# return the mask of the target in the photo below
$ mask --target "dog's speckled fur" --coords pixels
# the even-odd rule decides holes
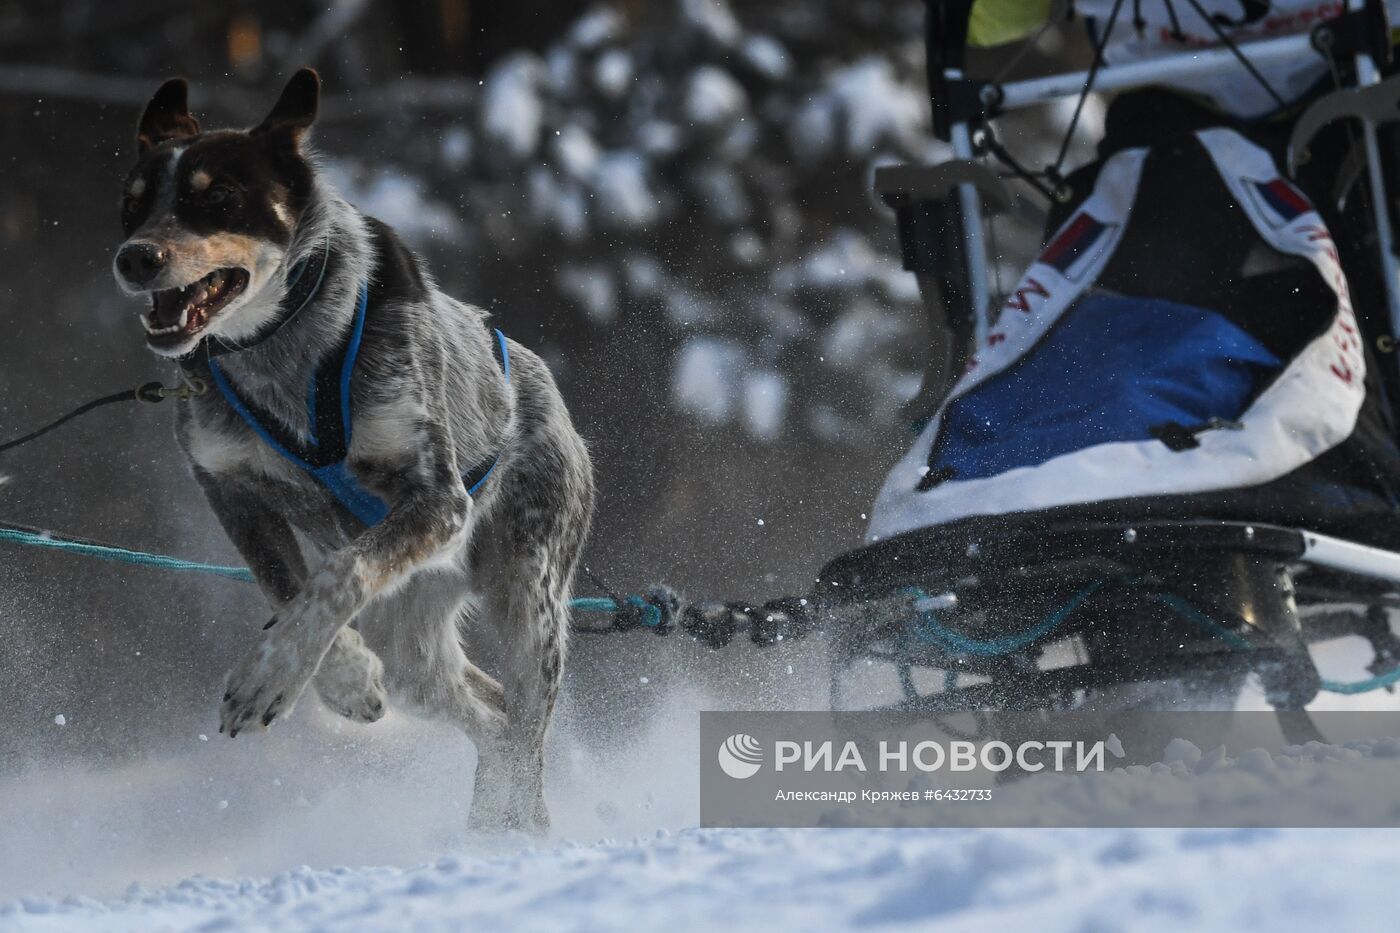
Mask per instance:
[[[480,750],[471,825],[541,831],[549,825],[542,792],[543,740],[562,676],[572,580],[590,520],[594,493],[590,459],[546,367],[536,355],[512,341],[509,385],[493,355],[485,313],[440,293],[421,263],[386,226],[355,211],[317,175],[303,138],[314,117],[318,83],[313,72],[295,75],[269,119],[251,131],[202,133],[186,108],[184,82],[167,82],[149,104],[140,129],[141,158],[126,188],[127,243],[154,244],[166,258],[164,270],[148,284],[118,279],[133,294],[180,287],[224,266],[250,272],[249,286],[184,346],[156,348],[182,362],[192,375],[208,375],[199,358],[200,339],[249,344],[277,315],[289,268],[328,243],[330,250],[325,281],[314,300],[272,335],[219,361],[238,390],[303,438],[311,435],[304,397],[316,365],[345,341],[361,284],[369,282],[368,316],[352,385],[353,439],[347,464],[362,485],[392,506],[388,518],[366,530],[318,484],[259,440],[216,391],[179,404],[177,437],[217,517],[247,561],[272,607],[273,619],[229,677],[220,716],[228,735],[259,729],[289,712],[310,682],[331,710],[365,723],[383,716],[387,695],[461,727]],[[486,630],[502,648],[498,681],[467,659],[462,638]],[[462,473],[499,450],[501,460],[476,497],[464,490]]]

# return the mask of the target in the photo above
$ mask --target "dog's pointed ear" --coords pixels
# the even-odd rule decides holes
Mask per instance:
[[[138,126],[138,149],[142,154],[164,141],[198,135],[200,128],[197,121],[190,113],[188,107],[188,84],[184,78],[173,78],[166,81],[155,93],[147,105]]]
[[[316,71],[308,67],[300,69],[291,77],[271,112],[252,132],[256,134],[289,133],[298,144],[317,116],[320,92],[320,80]]]

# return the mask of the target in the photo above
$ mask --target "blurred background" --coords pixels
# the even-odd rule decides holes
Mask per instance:
[[[0,0],[0,436],[11,437],[92,397],[172,373],[151,354],[108,269],[119,234],[117,204],[141,107],[162,78],[181,73],[192,80],[192,107],[206,128],[257,123],[297,66],[319,68],[326,93],[315,141],[326,170],[353,203],[393,225],[425,256],[446,291],[490,309],[498,327],[547,358],[593,451],[602,495],[587,560],[621,590],[663,580],[694,596],[756,598],[803,591],[825,560],[858,543],[879,480],[907,443],[900,407],[917,389],[925,341],[914,278],[900,270],[892,217],[871,194],[872,169],[883,162],[947,158],[929,134],[920,0],[530,0],[390,0],[185,2],[178,0]],[[0,767],[72,749],[129,753],[186,709],[211,722],[221,676],[246,646],[265,612],[253,588],[208,578],[155,572],[0,546]],[[0,460],[0,518],[212,562],[237,562],[172,444],[170,407],[110,408]],[[687,643],[666,646],[687,676],[754,681],[793,674],[781,650],[735,663]],[[579,644],[574,676],[613,666],[619,683],[638,684],[634,662],[654,655],[654,640],[638,635]],[[1053,33],[1028,60],[1060,51]]]

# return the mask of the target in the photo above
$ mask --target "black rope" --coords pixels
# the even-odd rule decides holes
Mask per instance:
[[[1066,157],[1085,104],[1104,59],[1105,48],[1121,11],[1124,0],[1115,0],[1106,25],[1095,46],[1095,53],[1079,96],[1069,125],[1062,141],[1060,149],[1054,164],[1047,173],[1052,183],[1059,185],[1060,170]]]
[[[0,531],[17,532],[42,537],[49,540],[95,548],[101,548],[110,550],[131,551],[135,549],[123,545],[115,544],[111,542],[88,537],[56,532],[51,529],[38,527],[23,523],[5,520],[0,522]]]
[[[1057,200],[1055,192],[1042,181],[1040,175],[1022,166],[996,138],[988,125],[981,128],[981,145],[994,157],[1007,168],[1014,177],[1028,184],[1053,203]]]
[[[1225,45],[1249,73],[1275,101],[1281,110],[1289,105],[1279,94],[1233,40],[1223,26],[1212,17],[1208,15],[1197,0],[1185,0],[1199,16],[1206,21],[1223,45]]]
[[[75,418],[101,407],[113,404],[138,401],[159,402],[164,396],[159,392],[164,388],[160,382],[150,382],[134,389],[128,389],[89,401],[50,423],[28,434],[0,444],[0,453],[22,446],[54,430]]]
[[[593,584],[608,597],[612,599],[619,607],[625,604],[623,599],[605,582],[601,576],[586,565],[583,568],[584,573]]]

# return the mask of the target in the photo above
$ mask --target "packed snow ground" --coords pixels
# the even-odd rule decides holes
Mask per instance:
[[[645,728],[590,736],[577,707],[566,716],[554,743],[550,790],[556,832],[545,842],[473,839],[464,830],[473,761],[464,741],[452,731],[397,716],[369,728],[344,725],[307,702],[292,721],[246,743],[191,729],[164,752],[121,767],[38,766],[0,779],[0,930],[592,930],[665,928],[669,930],[1014,929],[1021,923],[1045,930],[1219,929],[1395,929],[1393,879],[1400,876],[1400,830],[981,830],[697,830],[697,710],[714,705],[703,695],[675,693],[639,718]],[[1225,790],[1265,806],[1281,781],[1342,802],[1400,764],[1400,743],[1346,749],[1311,746],[1275,758],[1177,755],[1174,764],[1095,777],[1106,786],[1210,804]],[[1070,789],[1051,797],[1052,805],[1077,806],[1083,796]]]
[[[148,931],[171,929],[363,930],[792,930],[953,928],[971,930],[1037,929],[1041,931],[1395,929],[1393,880],[1400,869],[1400,836],[1390,831],[1237,831],[691,830],[632,841],[546,848],[493,857],[450,855],[416,868],[298,869],[260,880],[192,879],[162,890],[134,888],[120,900],[26,900],[0,910],[0,927],[36,931],[89,929]]]

